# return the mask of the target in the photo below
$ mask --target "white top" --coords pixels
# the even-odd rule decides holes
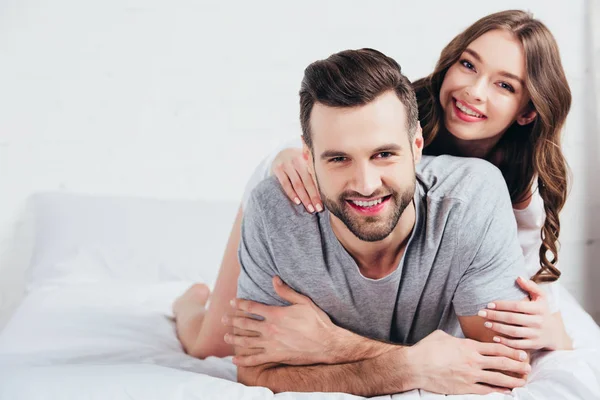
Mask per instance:
[[[532,195],[532,199],[530,203],[526,208],[521,210],[513,209],[518,229],[518,237],[524,256],[529,276],[524,278],[531,278],[540,269],[539,254],[539,250],[542,242],[541,235],[541,229],[544,223],[545,217],[545,212],[543,208],[543,202],[536,187]],[[300,134],[297,137],[291,140],[284,142],[271,153],[258,165],[246,186],[242,200],[243,208],[245,208],[251,191],[261,181],[270,176],[271,170],[271,165],[278,153],[284,149],[291,148],[302,148],[302,140]],[[558,311],[559,289],[557,281],[550,283],[541,283],[540,285],[547,294],[549,306],[552,313]]]
[[[545,219],[545,212],[543,206],[543,201],[536,187],[532,194],[532,198],[530,203],[526,208],[521,210],[513,209],[517,224],[518,230],[518,237],[526,263],[529,274],[531,278],[540,268],[539,255],[539,250],[542,243],[541,232]],[[557,282],[541,283],[540,285],[544,290],[548,296],[548,303],[552,312],[558,311],[559,286]]]

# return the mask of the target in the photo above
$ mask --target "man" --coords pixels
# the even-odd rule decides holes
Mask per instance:
[[[492,336],[477,312],[495,299],[518,300],[525,296],[514,284],[514,276],[526,274],[507,188],[499,171],[485,161],[444,156],[424,159],[416,173],[415,166],[421,159],[423,140],[417,119],[415,92],[395,61],[372,49],[339,52],[306,68],[300,96],[304,149],[327,211],[313,215],[292,204],[274,178],[264,181],[253,191],[245,212],[239,254],[241,266],[237,297],[247,299],[245,311],[269,319],[272,314],[265,305],[284,306],[293,301],[293,291],[286,292],[280,278],[312,307],[315,336],[323,339],[313,347],[318,350],[287,363],[239,367],[238,380],[244,384],[265,386],[274,391],[340,391],[366,396],[388,394],[419,388],[445,393],[487,393],[495,389],[482,383],[502,388],[521,386],[524,380],[510,375],[528,373],[529,367],[516,352],[498,344],[457,342],[437,329],[456,334],[462,330],[468,338],[490,342]],[[234,325],[254,332],[261,322],[248,315],[235,317]],[[245,355],[244,342],[230,340]]]

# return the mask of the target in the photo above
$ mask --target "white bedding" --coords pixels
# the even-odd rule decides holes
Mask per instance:
[[[246,387],[235,382],[235,368],[229,359],[210,358],[206,360],[195,359],[184,354],[176,338],[170,308],[172,301],[191,282],[171,282],[151,284],[139,284],[112,281],[99,283],[49,285],[38,288],[28,295],[4,331],[0,332],[0,399],[48,400],[103,399],[205,399],[210,398],[233,399],[250,399],[275,397],[279,399],[353,399],[351,395],[314,393],[310,394],[290,393],[275,395],[266,389]],[[566,292],[562,295],[566,323],[573,333],[578,351],[547,353],[534,360],[534,368],[527,387],[514,390],[511,396],[489,395],[485,399],[595,399],[600,391],[600,330]],[[395,399],[441,399],[445,396],[418,391],[390,396]],[[447,396],[448,399],[473,399],[481,396]]]

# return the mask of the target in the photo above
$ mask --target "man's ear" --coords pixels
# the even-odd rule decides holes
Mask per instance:
[[[424,141],[422,133],[422,129],[419,121],[418,120],[416,131],[415,131],[412,143],[413,155],[415,164],[420,162],[422,156],[422,152],[424,145]]]
[[[537,116],[537,112],[535,111],[531,105],[530,105],[517,117],[516,121],[519,125],[524,126],[529,124],[535,120]]]
[[[304,160],[307,162],[307,167],[311,175],[314,176],[314,165],[312,152],[308,145],[306,143],[304,139],[304,136],[302,134],[302,141],[303,145],[302,152]]]

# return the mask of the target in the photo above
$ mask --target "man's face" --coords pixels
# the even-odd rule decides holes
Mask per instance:
[[[420,128],[413,139],[409,140],[405,107],[392,90],[383,94],[367,105],[350,108],[336,108],[317,103],[313,107],[310,119],[313,147],[312,153],[305,145],[305,152],[309,152],[312,158],[310,163],[324,204],[334,216],[341,220],[355,236],[364,241],[374,242],[384,239],[392,232],[404,210],[411,202],[415,189],[415,164],[421,157],[422,139]]]

